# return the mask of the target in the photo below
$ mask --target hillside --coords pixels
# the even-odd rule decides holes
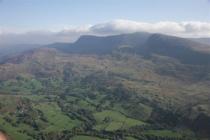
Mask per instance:
[[[111,140],[115,139],[132,140],[154,140],[158,139],[171,140],[206,140],[210,138],[209,132],[210,128],[210,106],[209,102],[210,98],[209,94],[210,86],[210,59],[209,46],[186,39],[159,34],[139,33],[127,34],[103,37],[89,36],[82,36],[79,40],[72,44],[64,43],[60,43],[49,45],[45,48],[36,49],[25,52],[17,56],[8,58],[4,63],[0,65],[0,113],[0,128],[7,132],[14,139],[18,138],[23,140],[32,139],[41,139],[45,140],[56,139],[61,139],[65,140],[72,139],[80,140],[87,139]]]
[[[59,44],[49,45],[49,47],[54,47],[65,52],[75,53],[90,54],[105,54],[110,53],[114,51],[121,51],[139,54],[143,56],[150,56],[154,54],[171,57],[177,59],[183,63],[190,64],[203,65],[209,64],[210,56],[210,45],[208,45],[196,42],[189,39],[182,38],[160,34],[138,33],[131,34],[126,34],[111,36],[104,37],[90,36],[83,36],[78,39],[75,43],[69,44]]]
[[[191,40],[196,41],[200,43],[201,43],[205,44],[210,45],[210,38],[191,38]]]
[[[18,44],[14,45],[8,44],[0,44],[0,63],[2,62],[9,57],[17,55],[29,50],[41,47],[41,45],[35,44]]]

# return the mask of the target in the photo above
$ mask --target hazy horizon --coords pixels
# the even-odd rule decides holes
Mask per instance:
[[[177,1],[159,0],[155,1],[149,0],[127,0],[123,1],[117,0],[103,0],[99,1],[95,0],[90,0],[86,1],[82,0],[38,0],[0,0],[0,44],[47,44],[55,42],[72,42],[82,35],[111,35],[124,33],[141,32],[160,33],[184,37],[210,37],[210,0],[175,0]]]

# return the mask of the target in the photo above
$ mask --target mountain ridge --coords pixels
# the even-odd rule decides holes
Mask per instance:
[[[145,56],[152,55],[153,53],[167,56],[172,57],[178,59],[181,63],[208,65],[210,57],[210,45],[203,44],[189,39],[172,36],[165,35],[161,34],[139,33],[134,33],[132,34],[125,34],[110,36],[102,37],[89,35],[81,36],[76,42],[68,44],[57,44],[47,46],[49,47],[54,47],[59,50],[66,52],[72,53],[103,54],[111,53],[116,50],[129,51],[134,53],[138,53]]]

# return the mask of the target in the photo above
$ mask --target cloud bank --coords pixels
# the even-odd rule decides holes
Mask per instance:
[[[113,20],[113,21],[92,25],[76,27],[67,28],[63,30],[54,32],[49,30],[47,31],[31,31],[25,32],[19,33],[21,32],[16,32],[13,30],[6,30],[6,31],[0,28],[0,44],[5,44],[9,43],[14,44],[46,44],[56,42],[72,42],[79,38],[82,35],[97,35],[101,36],[121,34],[124,33],[141,32],[160,33],[184,37],[210,37],[210,22],[189,21],[183,22],[179,22],[165,21],[153,23],[144,22],[140,22],[128,20]]]

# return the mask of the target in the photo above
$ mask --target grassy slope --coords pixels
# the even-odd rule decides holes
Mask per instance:
[[[48,122],[50,125],[47,126],[44,131],[48,132],[59,131],[66,130],[70,130],[74,127],[79,125],[80,123],[80,122],[76,120],[72,120],[67,116],[63,113],[57,105],[56,103],[44,103],[40,104],[35,106],[35,107],[43,112],[45,117],[47,118]]]
[[[104,129],[108,131],[111,131],[121,129],[125,129],[133,126],[140,125],[145,125],[145,123],[138,120],[133,119],[129,118],[118,112],[109,110],[105,110],[105,111],[95,113],[94,115],[96,119],[96,120],[99,124],[100,125],[96,125],[96,129],[100,130],[101,128],[102,130]],[[105,121],[107,118],[107,122]]]
[[[2,74],[0,77],[0,90],[4,93],[9,93],[13,92],[23,97],[30,99],[33,103],[33,108],[41,111],[47,119],[47,125],[42,130],[47,132],[70,129],[81,124],[78,120],[71,120],[55,103],[54,96],[52,101],[47,100],[46,97],[58,95],[72,83],[63,81],[63,72],[65,65],[70,64],[73,72],[81,78],[94,74],[100,78],[97,74],[98,71],[104,75],[112,74],[107,87],[108,89],[112,89],[114,85],[111,84],[113,79],[116,83],[121,83],[125,89],[130,90],[132,95],[134,90],[140,97],[142,97],[164,108],[183,109],[189,105],[194,104],[201,105],[205,110],[205,114],[209,112],[207,102],[208,104],[209,94],[208,95],[209,87],[209,81],[200,81],[195,83],[192,81],[186,83],[187,77],[184,80],[170,75],[162,75],[157,72],[156,62],[149,60],[143,59],[137,56],[133,56],[125,54],[121,55],[108,56],[80,55],[71,55],[58,53],[56,56],[54,53],[42,51],[40,52],[36,52],[31,59],[25,59],[19,64],[6,64],[0,66],[0,71]],[[96,120],[96,125],[93,127],[99,130],[104,129],[110,131],[116,130],[120,128],[126,129],[136,125],[142,125],[146,123],[139,121],[142,120],[147,120],[150,116],[154,108],[146,104],[136,104],[130,106],[130,110],[121,109],[123,104],[116,103],[108,101],[102,104],[103,107],[110,107],[109,110],[105,109],[102,111],[96,111],[96,105],[101,103],[99,101],[105,97],[99,91],[96,100],[82,99],[76,102],[76,107],[82,108],[94,112],[93,115]],[[72,101],[78,100],[77,98],[69,96],[68,104]],[[79,88],[73,90],[79,93],[83,89]],[[11,132],[14,128],[9,127],[6,131]],[[133,119],[135,114],[139,114],[138,119]],[[167,133],[160,131],[155,132],[164,135]],[[164,61],[166,58],[156,58],[160,61]],[[48,58],[45,60],[45,53],[49,53]],[[171,67],[159,65],[162,69],[163,66],[166,69]],[[10,99],[7,98],[4,101],[5,105]],[[175,73],[178,72],[176,68],[172,67]],[[175,66],[179,67],[179,63],[175,62]],[[114,104],[114,109],[110,110],[112,104]],[[196,114],[200,106],[197,108],[195,107]],[[109,121],[104,122],[106,116]],[[149,135],[154,135],[151,130]],[[173,132],[168,134],[175,136]],[[197,96],[196,101],[192,98]],[[47,77],[52,77],[51,79],[47,79]],[[46,89],[44,86],[50,86]],[[31,70],[35,68],[35,72]],[[43,95],[36,95],[37,93]],[[186,100],[184,99],[191,99],[193,100]]]
[[[20,132],[19,131],[19,130],[23,130],[26,128],[22,127],[24,126],[17,128],[13,126],[9,123],[5,121],[2,117],[1,115],[0,118],[0,128],[7,132],[12,139],[21,140],[26,140],[32,137],[27,136],[27,135]]]

